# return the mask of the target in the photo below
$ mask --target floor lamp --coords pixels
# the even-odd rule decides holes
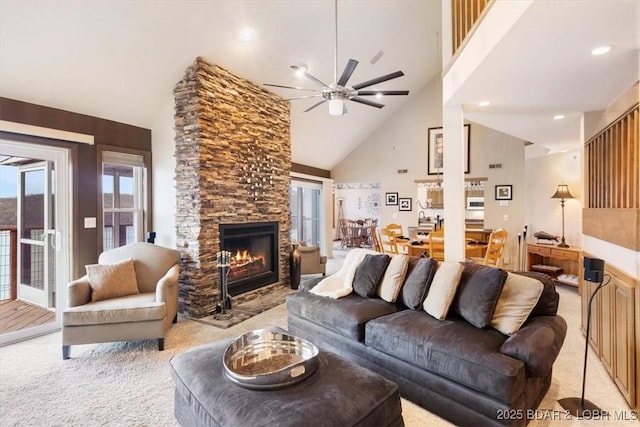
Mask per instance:
[[[585,399],[585,391],[587,362],[591,316],[591,310],[592,302],[597,293],[600,289],[608,284],[610,280],[603,284],[605,263],[603,259],[584,257],[584,279],[591,282],[599,283],[589,299],[587,310],[587,323],[585,341],[584,363],[583,369],[582,393],[580,398],[574,397],[560,399],[558,401],[563,408],[571,413],[571,415],[579,418],[596,416],[596,414],[602,413],[602,409],[597,406],[593,403]]]
[[[570,246],[565,242],[564,227],[564,213],[565,199],[571,199],[575,197],[569,192],[568,185],[564,184],[559,184],[556,192],[551,198],[557,199],[561,199],[562,215],[562,238],[561,242],[556,246],[564,248],[568,248]]]

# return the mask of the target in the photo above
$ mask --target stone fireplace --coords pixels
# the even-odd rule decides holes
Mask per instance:
[[[278,222],[266,222],[264,223],[220,224],[220,246],[231,253],[231,268],[228,278],[228,290],[230,295],[235,295],[261,287],[278,281],[278,271],[279,265],[276,261],[278,257]]]
[[[216,253],[222,250],[234,251],[245,239],[248,226],[257,226],[259,234],[263,232],[262,227],[271,224],[276,226],[271,237],[258,239],[248,250],[261,250],[261,245],[271,244],[272,255],[247,254],[245,260],[238,259],[238,270],[242,268],[250,269],[246,274],[257,280],[252,284],[244,276],[228,287],[232,295],[272,283],[289,284],[289,256],[291,251],[289,198],[291,161],[289,104],[260,87],[198,57],[174,89],[175,105],[176,185],[177,201],[176,224],[177,242],[182,254],[179,300],[179,311],[193,317],[204,317],[212,314],[218,301],[218,276],[216,264]]]

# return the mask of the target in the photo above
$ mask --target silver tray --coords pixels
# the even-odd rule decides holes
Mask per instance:
[[[229,345],[225,351],[223,359],[225,375],[233,382],[241,386],[252,389],[275,389],[285,387],[306,379],[315,372],[318,366],[318,350],[316,346],[306,340],[290,335],[285,331],[279,328],[271,328],[251,331],[240,336]]]

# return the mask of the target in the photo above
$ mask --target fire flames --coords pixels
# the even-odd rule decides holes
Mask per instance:
[[[232,255],[231,262],[232,267],[235,266],[242,266],[259,261],[264,262],[264,256],[252,256],[248,250],[238,250]]]

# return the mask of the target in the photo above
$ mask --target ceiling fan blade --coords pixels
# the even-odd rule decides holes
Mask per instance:
[[[362,90],[357,92],[358,97],[359,96],[371,96],[378,95],[378,94],[386,96],[393,95],[408,95],[410,91],[406,90],[382,90],[378,91],[372,90]]]
[[[321,97],[322,95],[323,94],[319,93],[314,95],[309,95],[305,96],[295,97],[284,99],[284,101],[288,101],[300,99],[306,99],[310,98]]]
[[[303,71],[304,76],[315,82],[317,84],[324,88],[329,86],[327,85],[315,77],[305,71]],[[293,65],[292,64],[291,68],[297,71],[299,71],[301,67]]]
[[[396,71],[396,72],[385,75],[368,81],[353,85],[353,89],[357,90],[377,84],[403,76],[405,74],[401,71]]]
[[[271,84],[264,83],[263,85],[266,86],[283,88],[290,89],[301,90],[306,91],[310,91],[314,92],[318,90],[314,89],[312,89],[297,87],[287,86],[283,85]]]
[[[348,98],[352,101],[363,104],[378,108],[382,108],[385,106],[384,105],[361,98],[357,97],[351,97],[353,98]]]
[[[326,102],[328,101],[325,99],[323,99],[323,100],[317,103],[305,110],[303,111],[306,112],[307,112],[313,109]]]
[[[350,58],[341,76],[337,82],[336,84],[339,86],[343,86],[344,87],[351,76],[355,70],[359,62],[358,61]]]

